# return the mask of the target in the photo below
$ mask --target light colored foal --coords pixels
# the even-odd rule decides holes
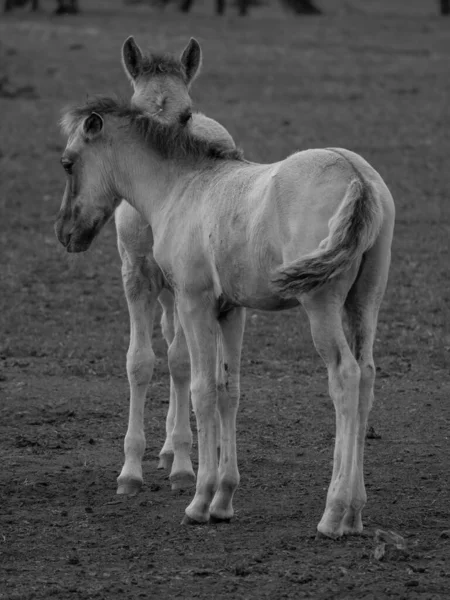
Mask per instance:
[[[142,459],[145,451],[144,408],[147,389],[152,377],[155,358],[152,347],[152,334],[156,301],[160,303],[163,309],[161,323],[163,334],[168,346],[168,361],[170,373],[170,396],[166,422],[166,438],[160,453],[159,468],[169,469],[172,489],[182,489],[195,485],[195,477],[189,457],[192,444],[189,411],[190,363],[185,337],[177,316],[173,293],[165,286],[164,278],[153,257],[153,238],[150,226],[128,202],[122,201],[115,213],[118,248],[122,263],[122,276],[130,317],[130,342],[127,358],[127,371],[130,389],[130,405],[128,427],[124,443],[125,461],[118,479],[118,494],[136,494],[143,484]],[[158,121],[169,124],[181,124],[190,128],[195,135],[222,144],[227,148],[236,148],[233,139],[222,125],[200,113],[192,113],[192,101],[188,90],[201,69],[201,48],[193,37],[178,60],[167,54],[144,54],[130,36],[122,47],[122,60],[125,71],[133,87],[132,104],[142,109]]]
[[[395,216],[394,200],[380,175],[361,156],[344,149],[329,148],[300,151],[277,163],[266,165],[246,162],[238,152],[196,137],[186,126],[162,124],[135,107],[104,97],[67,112],[62,122],[68,141],[61,161],[68,175],[66,188],[56,226],[57,237],[69,252],[84,252],[118,206],[117,198],[126,198],[152,227],[154,259],[175,295],[178,317],[186,337],[191,365],[191,395],[197,421],[199,461],[195,496],[185,511],[185,523],[229,520],[233,515],[233,497],[239,482],[236,448],[236,418],[239,401],[240,353],[243,329],[243,308],[278,310],[302,305],[308,314],[314,345],[327,366],[330,392],[336,411],[336,433],[333,470],[319,532],[332,538],[362,531],[361,513],[366,501],[363,472],[363,448],[368,415],[372,404],[375,373],[372,351],[378,312],[388,277]],[[217,463],[215,413],[218,406],[221,424],[221,453]],[[350,328],[348,341],[343,328],[343,314],[347,315]],[[217,360],[219,347],[223,352],[223,360]],[[218,394],[218,382],[223,385],[223,395]]]

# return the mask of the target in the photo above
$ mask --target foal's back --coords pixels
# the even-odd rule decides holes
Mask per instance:
[[[155,239],[155,258],[167,274],[177,268],[179,248],[189,248],[189,261],[183,263],[183,268],[172,275],[183,289],[192,290],[196,286],[212,285],[216,297],[222,296],[231,304],[269,310],[288,307],[274,291],[270,283],[273,273],[287,264],[301,260],[328,245],[332,220],[346,205],[353,206],[354,184],[365,194],[377,199],[369,205],[378,206],[379,201],[387,210],[392,202],[392,198],[380,176],[365,160],[355,154],[331,149],[315,149],[296,153],[283,161],[269,165],[264,165],[227,161],[217,163],[213,168],[201,170],[199,176],[186,185],[181,186],[168,201],[172,206]],[[183,205],[183,219],[179,216]]]
[[[150,226],[128,202],[122,201],[115,213],[115,219],[118,238],[119,252],[123,247],[129,253],[140,256],[152,253],[153,238]],[[198,137],[211,141],[221,142],[226,148],[235,148],[234,140],[227,130],[221,124],[201,113],[194,113],[190,122],[187,126],[191,129],[192,133]]]

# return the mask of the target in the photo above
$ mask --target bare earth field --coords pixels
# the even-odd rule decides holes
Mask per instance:
[[[448,598],[450,594],[449,440],[450,422],[450,201],[450,20],[437,17],[433,1],[321,2],[330,14],[320,18],[294,18],[271,6],[253,10],[249,19],[238,19],[233,8],[224,20],[213,16],[211,6],[197,6],[193,15],[181,16],[171,5],[165,12],[111,1],[83,1],[84,15],[59,19],[48,16],[53,3],[44,2],[45,11],[33,17],[25,10],[0,19],[0,566],[0,600],[178,598],[223,599]],[[396,200],[397,217],[390,282],[380,316],[375,352],[377,367],[376,402],[369,422],[378,436],[367,441],[365,474],[369,499],[364,513],[365,535],[335,541],[314,539],[331,474],[335,414],[328,395],[326,371],[313,348],[306,319],[300,310],[274,314],[249,311],[242,364],[242,396],[237,428],[241,483],[235,498],[236,518],[228,525],[187,528],[179,525],[192,493],[172,494],[166,472],[156,470],[168,401],[168,371],[160,328],[156,328],[155,345],[158,361],[146,411],[147,447],[144,490],[134,498],[116,497],[116,478],[120,470],[128,406],[125,358],[128,341],[128,320],[112,223],[85,255],[68,256],[53,234],[53,222],[63,194],[64,176],[58,161],[64,144],[56,126],[62,106],[85,98],[87,92],[131,94],[119,61],[121,42],[131,33],[144,46],[180,52],[192,34],[202,42],[205,69],[192,90],[197,108],[224,123],[252,161],[271,162],[306,147],[344,146],[362,154],[384,176]],[[375,559],[375,529],[393,530],[406,539],[407,550]]]

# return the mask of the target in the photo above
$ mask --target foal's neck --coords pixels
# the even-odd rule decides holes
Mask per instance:
[[[163,158],[159,153],[139,143],[122,143],[119,147],[117,166],[112,175],[116,182],[117,191],[118,195],[126,199],[143,217],[152,227],[157,226],[159,215],[167,210],[170,203],[175,196],[172,192],[185,179],[192,178],[192,173],[196,172],[195,164],[190,161]]]

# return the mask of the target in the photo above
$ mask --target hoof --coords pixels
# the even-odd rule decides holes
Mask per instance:
[[[186,514],[185,514],[181,522],[182,525],[196,526],[200,526],[208,524],[208,521],[198,521],[193,519]]]
[[[174,457],[173,453],[161,453],[159,457],[159,462],[157,468],[158,469],[162,469],[169,470],[171,469],[174,458]]]
[[[183,480],[179,480],[171,482],[171,490],[175,492],[176,491],[182,491],[195,487],[195,479],[189,480],[189,481],[185,479]]]
[[[172,491],[176,491],[185,490],[191,488],[195,485],[196,481],[194,473],[188,473],[181,473],[169,476],[169,479],[171,483],[171,487]]]
[[[139,479],[135,478],[131,478],[123,479],[118,478],[118,485],[116,493],[120,495],[125,495],[134,496],[138,494],[141,490],[143,485],[143,481]]]
[[[315,538],[316,541],[332,540],[336,541],[342,538],[342,534],[337,534],[331,533],[327,534],[317,531]]]
[[[362,523],[361,512],[349,511],[345,516],[343,522],[343,535],[361,535],[363,531],[363,525]]]
[[[342,536],[341,535],[330,533],[324,533],[318,530],[317,530],[315,538],[316,541],[333,539],[334,540],[338,539]]]
[[[347,536],[359,536],[363,535],[363,529],[358,527],[349,527],[344,525],[342,535]]]
[[[209,522],[212,524],[229,524],[231,521],[231,517],[229,518],[222,518],[215,516],[211,514]]]
[[[319,524],[317,528],[316,536],[316,540],[332,539],[335,540],[340,539],[343,535],[343,531],[341,526],[335,529],[327,528],[320,524]]]

